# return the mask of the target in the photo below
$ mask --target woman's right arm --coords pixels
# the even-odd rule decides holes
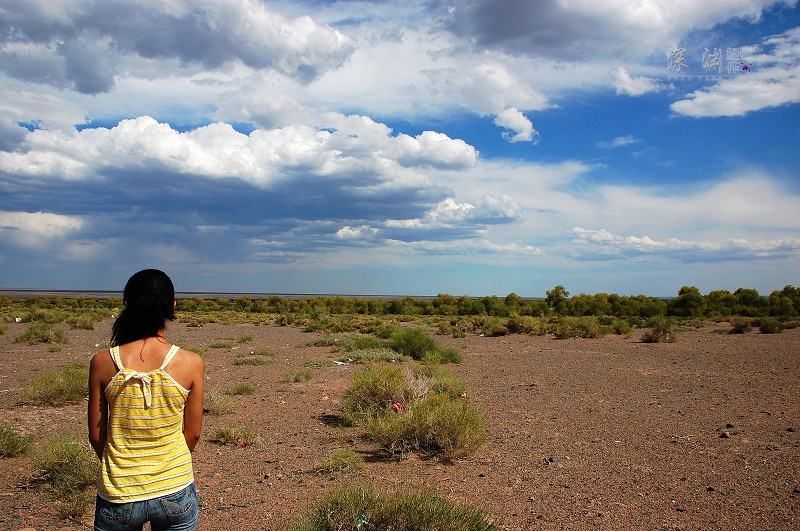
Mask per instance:
[[[102,458],[107,435],[108,407],[104,390],[109,381],[108,374],[108,366],[110,359],[108,352],[102,352],[95,355],[91,360],[89,374],[88,423],[88,435],[90,443],[98,457]]]

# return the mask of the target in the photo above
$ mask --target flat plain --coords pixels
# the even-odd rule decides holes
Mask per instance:
[[[434,335],[439,345],[458,349],[464,361],[445,367],[466,381],[469,399],[486,413],[486,442],[473,457],[451,463],[412,454],[399,459],[384,455],[355,428],[341,427],[335,422],[357,364],[320,366],[316,361],[339,357],[327,347],[304,346],[319,335],[288,326],[207,324],[196,328],[178,320],[167,328],[166,338],[182,346],[204,349],[208,386],[226,389],[241,383],[256,387],[252,395],[235,396],[232,412],[205,418],[204,436],[194,454],[197,485],[202,504],[200,529],[274,529],[298,516],[338,485],[370,484],[387,494],[420,487],[488,511],[501,529],[800,529],[800,328],[776,334],[728,334],[728,323],[709,323],[681,330],[676,343],[642,343],[640,330],[629,337],[610,335],[597,339],[556,340],[550,336],[454,337]],[[19,405],[20,392],[36,377],[76,361],[85,363],[109,341],[110,318],[90,330],[68,330],[69,342],[54,352],[45,344],[13,343],[13,338],[25,330],[25,323],[9,323],[0,341],[0,420],[35,436],[34,447],[63,431],[85,434],[85,402],[57,408]],[[58,519],[50,492],[33,484],[34,469],[30,455],[0,460],[0,529],[66,530],[91,528],[91,509],[80,522]],[[355,450],[367,463],[360,471],[320,474],[314,469],[327,454],[342,447]],[[255,444],[244,447],[216,445],[207,436],[219,427],[249,428],[258,436]],[[234,360],[249,349],[265,349],[274,354],[266,365],[234,365]],[[288,382],[287,373],[310,369],[310,381]],[[233,347],[209,348],[228,341]]]

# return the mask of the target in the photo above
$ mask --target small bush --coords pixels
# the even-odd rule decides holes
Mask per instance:
[[[221,427],[223,428],[218,428],[212,432],[209,438],[210,441],[222,445],[231,445],[241,447],[245,447],[254,444],[256,440],[254,432],[247,428]]]
[[[296,383],[309,381],[312,377],[311,371],[307,370],[298,370],[294,371],[290,371],[284,376],[283,381],[287,383]]]
[[[666,342],[671,343],[677,341],[677,335],[676,326],[673,320],[661,316],[657,316],[650,320],[648,324],[650,328],[642,337],[642,342],[649,343]]]
[[[397,352],[410,357],[415,360],[421,360],[425,354],[436,346],[435,342],[427,333],[424,329],[416,327],[411,327],[398,330],[391,336],[390,343],[390,347]]]
[[[210,415],[214,416],[226,414],[233,410],[235,404],[231,396],[227,394],[223,391],[216,387],[209,387],[204,390],[203,402],[204,400],[204,412]]]
[[[559,339],[578,338],[597,338],[602,336],[602,332],[600,324],[596,317],[563,317],[556,322],[553,331],[555,337]]]
[[[99,462],[94,452],[84,439],[70,434],[63,434],[43,445],[38,452],[33,462],[37,470],[38,478],[52,487],[57,499],[57,510],[60,516],[66,518],[76,518],[84,514],[89,508],[94,499],[94,492],[100,473]]]
[[[421,531],[425,530],[448,531],[492,531],[498,529],[487,513],[466,504],[457,503],[428,491],[408,491],[394,492],[385,495],[377,493],[373,488],[364,486],[347,486],[331,492],[320,502],[299,522],[285,526],[285,530],[296,531],[381,530],[404,531]]]
[[[483,416],[466,399],[466,389],[458,377],[431,366],[400,367],[388,365],[374,365],[355,375],[353,384],[345,393],[345,406],[343,417],[352,423],[364,425],[369,437],[390,453],[401,455],[410,451],[421,451],[449,459],[461,458],[472,453],[483,443]]]
[[[632,334],[632,326],[630,322],[626,320],[622,319],[616,319],[611,325],[611,329],[614,334],[620,335],[626,337],[630,337]]]
[[[321,474],[336,474],[351,471],[361,470],[364,466],[364,460],[351,449],[338,449],[329,453],[319,462],[314,467],[314,471]]]
[[[60,371],[50,372],[33,380],[29,386],[23,391],[21,402],[28,404],[55,406],[60,406],[65,404],[78,402],[84,399],[88,393],[88,367],[81,363],[72,363]]]
[[[461,363],[462,357],[460,353],[454,348],[442,348],[436,347],[426,353],[423,357],[422,361],[429,364],[440,365],[450,363]]]
[[[84,315],[73,316],[67,319],[66,323],[76,329],[94,330],[95,320],[94,316],[90,315],[82,314]]]
[[[237,366],[247,365],[251,365],[255,366],[260,365],[267,365],[272,363],[275,361],[267,357],[263,356],[251,355],[244,355],[242,356],[238,356],[234,359],[233,364]]]
[[[10,458],[25,454],[30,450],[33,439],[33,435],[23,435],[18,433],[5,422],[0,422],[0,458]]]
[[[225,391],[225,394],[230,396],[251,395],[255,392],[255,387],[251,385],[241,383],[243,384],[238,384],[231,388]]]
[[[783,325],[777,319],[771,318],[763,318],[760,323],[759,329],[762,334],[770,334],[781,333],[784,329]]]
[[[753,323],[752,319],[746,318],[735,318],[730,321],[732,327],[730,331],[731,334],[741,334],[748,333],[752,331]]]
[[[216,341],[209,344],[209,348],[216,349],[232,349],[235,345],[236,344],[231,341]]]
[[[5,323],[0,323],[0,335],[4,335],[7,329],[7,324]]]
[[[239,345],[240,344],[249,343],[253,341],[253,336],[251,335],[244,335],[246,336],[241,336],[238,340]]]
[[[388,406],[397,402],[404,402],[406,394],[406,384],[403,370],[398,366],[382,364],[372,366],[354,375],[352,386],[346,390],[344,400],[347,413],[356,418],[365,418],[383,410]]]
[[[542,319],[530,316],[513,316],[508,319],[506,326],[511,333],[527,334],[532,335],[544,335],[547,329],[546,324]]]
[[[337,358],[337,361],[348,363],[361,363],[365,364],[383,362],[389,362],[391,363],[409,361],[408,357],[400,354],[388,348],[378,348],[376,349],[365,349],[352,351]]]
[[[371,439],[378,443],[390,453],[401,455],[410,451],[420,450],[449,460],[466,457],[473,454],[484,442],[483,430],[484,422],[483,415],[468,402],[463,400],[451,400],[444,394],[430,395],[398,412],[375,417],[367,425],[367,432]]]
[[[13,342],[18,343],[26,343],[30,344],[41,343],[67,343],[68,339],[64,331],[60,328],[55,327],[48,323],[43,321],[35,321],[24,332],[14,337]]]

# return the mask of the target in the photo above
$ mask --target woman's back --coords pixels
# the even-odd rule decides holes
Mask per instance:
[[[183,434],[184,407],[190,392],[165,370],[178,352],[178,346],[171,346],[159,366],[150,370],[140,370],[150,368],[143,356],[128,368],[120,357],[120,347],[112,348],[109,353],[118,371],[105,388],[105,395],[108,406],[107,440],[102,458],[102,481],[99,488],[99,495],[108,501],[119,502],[139,501],[179,491],[193,482],[191,454]]]

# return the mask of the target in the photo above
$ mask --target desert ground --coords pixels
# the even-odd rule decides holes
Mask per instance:
[[[340,412],[343,394],[358,366],[353,364],[314,368],[309,382],[288,383],[283,380],[289,371],[303,369],[306,360],[338,357],[329,348],[302,346],[317,336],[294,327],[210,324],[197,328],[178,321],[168,327],[166,337],[179,344],[205,349],[208,385],[225,388],[244,382],[256,387],[253,395],[235,397],[236,405],[230,414],[205,417],[203,437],[194,454],[197,485],[202,504],[200,530],[271,529],[296,516],[337,485],[370,483],[386,493],[422,487],[488,511],[501,529],[714,529],[781,530],[800,529],[800,328],[777,334],[727,334],[729,324],[715,323],[680,331],[677,343],[641,343],[639,330],[632,337],[606,336],[600,339],[557,340],[547,336],[463,337],[434,336],[439,345],[459,349],[464,362],[446,367],[467,382],[469,399],[486,413],[486,442],[473,457],[450,463],[415,455],[389,459],[354,428],[343,428],[330,421]],[[69,330],[69,342],[54,353],[45,344],[27,345],[12,341],[28,325],[11,322],[0,339],[0,420],[36,437],[36,446],[62,431],[85,434],[85,403],[56,408],[19,405],[19,394],[33,378],[74,361],[87,362],[98,345],[108,344],[110,318],[91,330]],[[0,460],[0,529],[69,530],[91,528],[92,510],[79,522],[58,519],[50,492],[30,482],[35,473],[30,455]],[[364,470],[335,475],[318,474],[313,469],[327,453],[337,448],[353,448],[367,461]],[[207,438],[218,427],[249,427],[259,436],[256,444],[247,447],[219,446]],[[240,349],[266,348],[275,354],[272,365],[238,367],[232,363]],[[234,349],[208,348],[212,342],[252,335],[253,340]]]

